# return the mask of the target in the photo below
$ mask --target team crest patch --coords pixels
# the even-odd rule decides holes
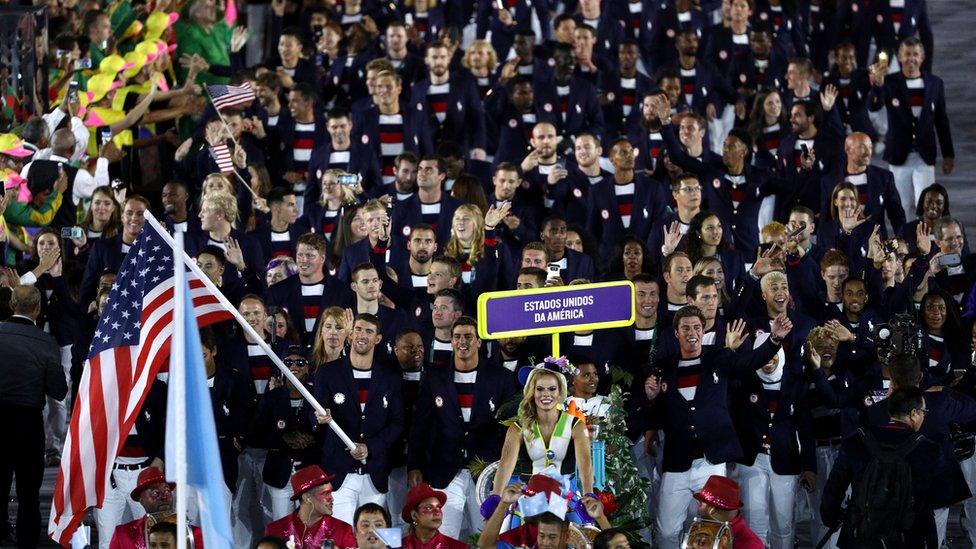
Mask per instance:
[[[608,210],[605,209],[601,211],[601,216],[604,220],[608,220],[610,216]]]
[[[675,34],[675,33],[674,29],[670,29],[669,27],[666,32],[668,38],[674,38]]]
[[[410,232],[410,228],[409,226],[405,226],[402,231],[403,235],[405,236],[409,236]]]
[[[286,425],[286,424],[285,420],[279,420],[276,425],[278,429],[285,429]]]
[[[543,107],[546,112],[551,112],[553,108],[551,103],[545,103]]]
[[[582,196],[582,192],[579,188],[575,188],[573,191],[573,195],[577,198],[581,198]]]
[[[515,128],[517,127],[517,121],[514,119],[510,119],[509,122],[509,127],[514,129]]]
[[[876,17],[876,19],[878,23],[882,23],[884,19],[883,15],[882,14],[878,14]]]
[[[721,185],[720,181],[718,178],[714,178],[712,183],[714,188],[717,189],[719,189]]]
[[[893,98],[892,101],[892,106],[897,107],[901,106],[900,105],[900,101],[896,98]]]
[[[725,60],[728,58],[728,53],[724,50],[720,50],[719,55],[720,59]]]
[[[361,139],[362,143],[364,144],[368,144],[369,142],[369,136],[364,134]]]
[[[758,402],[758,395],[756,394],[751,394],[749,398],[750,402],[754,404]]]
[[[768,19],[768,15],[766,12],[762,12],[761,14],[760,12],[760,19],[764,21]]]
[[[739,75],[739,79],[741,83],[745,83],[747,82],[747,78],[746,74],[742,73]]]
[[[608,101],[613,101],[615,98],[615,94],[612,92],[608,92],[606,95]]]
[[[416,107],[418,111],[422,111],[423,110],[423,106],[422,103],[418,103],[416,106]]]
[[[439,408],[443,407],[444,402],[442,397],[438,395],[439,396],[436,396],[434,400],[435,406]]]
[[[345,398],[344,394],[340,393],[336,393],[333,398],[333,400],[336,404],[340,405],[344,403],[345,402]]]

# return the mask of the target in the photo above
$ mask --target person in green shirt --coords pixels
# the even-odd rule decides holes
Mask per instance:
[[[202,70],[197,79],[198,83],[205,85],[228,83],[233,72],[230,51],[232,32],[225,21],[217,16],[217,7],[214,0],[195,0],[187,9],[188,18],[180,19],[175,26],[177,38],[177,56],[180,61],[179,80],[184,81],[188,68],[194,63],[201,64]]]

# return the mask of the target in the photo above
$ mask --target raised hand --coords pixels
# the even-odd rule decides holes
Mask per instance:
[[[512,204],[506,201],[507,202],[502,202],[497,205],[490,206],[488,211],[485,215],[485,228],[493,228],[505,218],[511,210]]]
[[[920,254],[923,256],[928,256],[931,252],[932,243],[930,237],[930,227],[927,222],[923,221],[916,225],[916,244]]]
[[[771,337],[777,342],[778,342],[785,338],[793,328],[792,322],[786,314],[779,314],[774,320],[771,330]]]
[[[663,227],[664,235],[664,242],[662,252],[665,256],[669,255],[675,251],[681,239],[680,225],[678,221],[673,221],[669,227]]]
[[[728,325],[725,340],[725,347],[734,351],[738,349],[746,339],[746,322],[742,319],[737,319]]]
[[[829,84],[820,92],[821,103],[824,112],[830,111],[833,107],[838,96],[838,89],[833,84]]]

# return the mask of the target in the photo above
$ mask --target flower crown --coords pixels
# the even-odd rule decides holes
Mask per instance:
[[[557,357],[549,356],[544,359],[543,367],[549,369],[558,371],[569,376],[575,376],[579,375],[579,369],[575,366],[564,356]]]

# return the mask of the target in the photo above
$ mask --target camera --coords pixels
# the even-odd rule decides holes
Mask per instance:
[[[904,313],[895,316],[890,322],[876,325],[872,333],[879,359],[885,364],[892,356],[903,354],[917,355],[921,347],[923,334],[917,325],[914,316],[910,314]]]
[[[83,228],[76,226],[71,227],[65,227],[61,229],[61,237],[64,239],[80,239],[83,235]]]
[[[948,253],[944,255],[939,257],[938,262],[940,266],[945,267],[956,267],[962,264],[960,253]]]
[[[357,174],[350,174],[346,173],[338,176],[337,180],[338,184],[345,186],[355,186],[361,181],[361,176]]]
[[[91,69],[92,65],[92,60],[89,58],[83,58],[75,61],[74,67],[76,71],[79,70],[84,70]]]

